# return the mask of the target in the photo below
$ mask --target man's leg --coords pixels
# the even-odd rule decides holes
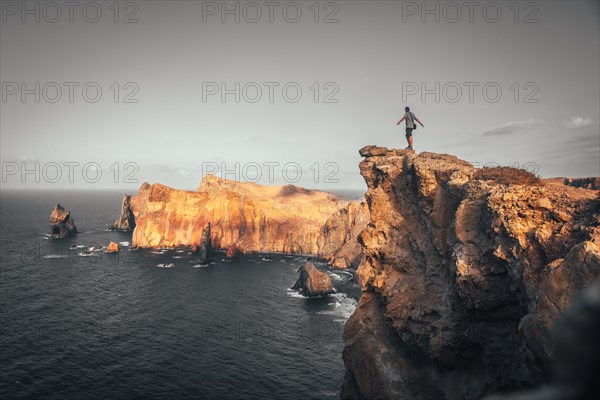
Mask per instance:
[[[413,141],[412,134],[412,129],[408,128],[406,130],[406,137],[408,144],[409,145],[405,148],[411,150],[412,150],[412,145]]]

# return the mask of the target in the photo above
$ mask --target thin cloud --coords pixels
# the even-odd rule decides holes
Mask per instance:
[[[564,138],[563,146],[546,150],[541,152],[540,155],[543,159],[550,160],[561,158],[567,160],[575,159],[582,160],[587,159],[597,161],[600,150],[600,137],[597,131],[587,130],[583,130]]]
[[[572,117],[562,122],[562,126],[565,128],[570,129],[579,129],[587,127],[593,125],[594,121],[593,120],[589,118],[576,117]]]
[[[513,134],[519,131],[525,130],[532,127],[540,125],[544,122],[542,121],[531,118],[525,121],[512,121],[489,129],[483,132],[483,136],[500,135]]]

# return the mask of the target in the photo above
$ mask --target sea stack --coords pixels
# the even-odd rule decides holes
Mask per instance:
[[[119,251],[119,245],[117,242],[111,241],[107,247],[106,252],[107,253],[118,253]]]
[[[310,260],[299,269],[300,274],[299,278],[292,288],[293,290],[297,290],[302,294],[309,297],[326,295],[334,292],[331,279],[329,275],[318,270]]]
[[[63,238],[77,234],[77,229],[75,225],[74,220],[71,218],[70,211],[65,210],[60,204],[57,204],[51,214],[50,219],[50,233],[54,236]]]
[[[198,246],[192,246],[192,251],[198,255],[199,262],[203,264],[208,264],[211,260],[212,249],[211,242],[211,238],[210,223],[205,227],[203,228],[200,242]]]
[[[136,225],[134,213],[131,209],[131,205],[132,195],[124,195],[123,197],[121,211],[120,216],[111,227],[112,229],[122,231],[129,231],[134,229]]]

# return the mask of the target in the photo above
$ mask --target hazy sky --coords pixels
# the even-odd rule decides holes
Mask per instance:
[[[235,178],[236,162],[239,180],[253,180],[259,165],[264,184],[271,172],[277,185],[295,181],[301,167],[299,185],[330,190],[365,187],[358,171],[359,149],[368,144],[405,148],[404,127],[395,126],[407,104],[426,125],[415,132],[415,150],[454,154],[473,163],[528,166],[543,176],[600,176],[600,56],[599,1],[575,1],[499,2],[477,2],[471,13],[465,2],[340,1],[336,2],[252,2],[148,1],[122,2],[116,15],[113,1],[81,4],[71,10],[60,1],[48,7],[42,2],[3,2],[0,37],[2,96],[0,124],[3,187],[105,188],[136,190],[142,181],[158,182],[179,188],[196,189],[206,168],[230,169],[228,178]],[[39,184],[34,172],[21,177],[22,168],[40,169]],[[96,183],[94,165],[103,170]],[[138,183],[125,180],[129,172]],[[70,162],[74,180],[68,180]],[[222,100],[221,87],[229,90]]]

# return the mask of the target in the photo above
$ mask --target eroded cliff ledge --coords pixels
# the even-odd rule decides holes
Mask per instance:
[[[312,254],[323,254],[330,238],[320,230],[329,219],[353,203],[326,192],[305,189],[291,185],[283,186],[264,186],[253,183],[229,181],[209,174],[203,180],[196,192],[173,189],[159,184],[142,184],[137,195],[131,197],[129,210],[134,214],[135,226],[132,236],[132,245],[140,247],[165,247],[194,246],[200,243],[203,230],[209,223],[212,248],[233,249],[243,252],[274,252]],[[356,235],[342,235],[356,243]],[[355,249],[360,252],[360,247],[356,244]]]
[[[365,256],[357,271],[363,292],[356,311],[346,324],[344,358],[347,371],[341,398],[477,399],[488,393],[539,385],[547,379],[552,365],[551,329],[578,292],[598,278],[600,259],[600,204],[599,191],[573,187],[557,180],[542,181],[537,184],[502,183],[485,179],[486,174],[454,156],[397,150],[368,146],[359,151],[366,158],[359,166],[368,187],[366,198],[370,211],[370,221],[359,237]]]

